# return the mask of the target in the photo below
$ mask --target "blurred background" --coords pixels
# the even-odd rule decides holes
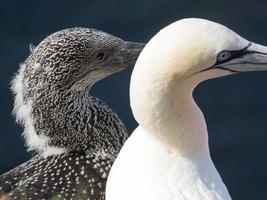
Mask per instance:
[[[29,54],[29,44],[37,45],[43,38],[54,32],[65,28],[77,26],[91,27],[105,31],[127,40],[146,42],[163,27],[179,19],[187,17],[197,17],[204,18],[224,24],[246,38],[253,41],[267,45],[267,0],[252,1],[246,0],[207,0],[203,1],[183,0],[137,0],[133,1],[117,0],[91,0],[69,1],[64,0],[50,1],[46,0],[40,1],[26,0],[28,1],[0,0],[0,118],[0,173],[4,173],[28,159],[31,155],[26,152],[21,135],[22,129],[15,121],[11,114],[13,103],[13,99],[10,90],[10,80],[17,70],[20,63],[24,61]],[[210,145],[212,157],[233,199],[249,200],[266,198],[267,192],[267,99],[267,72],[260,72],[256,73],[242,74],[207,81],[198,86],[194,93],[195,99],[203,111],[208,125]],[[136,126],[129,105],[128,91],[131,68],[96,84],[92,90],[91,94],[98,97],[110,105],[122,118],[130,133]]]

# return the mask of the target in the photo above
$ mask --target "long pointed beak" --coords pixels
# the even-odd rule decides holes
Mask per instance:
[[[134,66],[135,63],[140,53],[144,47],[145,45],[144,43],[128,42],[122,42],[116,54],[113,56],[111,58],[105,65],[107,68],[108,69],[118,71],[125,69],[125,68],[130,66]]]
[[[145,45],[145,43],[127,42],[124,43],[124,48],[120,51],[119,56],[121,64],[121,67],[135,66],[134,65],[140,53],[144,47]]]
[[[254,43],[250,43],[250,46],[244,51],[242,56],[228,63],[225,67],[233,71],[238,72],[260,71],[267,71],[267,47],[265,46]]]

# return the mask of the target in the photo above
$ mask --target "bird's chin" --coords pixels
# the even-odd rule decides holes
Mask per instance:
[[[71,90],[78,91],[86,91],[90,90],[93,85],[97,82],[114,74],[120,71],[124,70],[124,68],[100,68],[102,69],[98,69],[92,70],[84,75],[81,79],[77,81],[71,86]]]
[[[238,72],[226,69],[220,68],[215,68],[212,73],[213,77],[211,78],[217,78],[225,76],[232,75],[238,73]]]
[[[193,74],[190,78],[192,80],[198,84],[206,80],[222,77],[234,74],[236,74],[236,72],[234,72],[227,70],[219,69],[215,68],[210,70],[209,70],[198,73]]]

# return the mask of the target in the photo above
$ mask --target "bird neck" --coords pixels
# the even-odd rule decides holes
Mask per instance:
[[[168,77],[158,76],[154,74],[145,76],[140,76],[137,69],[135,69],[132,76],[130,89],[131,95],[131,105],[135,118],[145,131],[147,134],[151,134],[160,142],[164,143],[165,147],[186,155],[202,152],[209,153],[208,144],[208,137],[206,125],[204,117],[201,111],[193,99],[192,94],[195,85],[189,81],[183,80],[178,81],[178,80],[172,77]]]
[[[21,88],[17,93],[15,101],[17,118],[22,121],[25,128],[24,132],[24,136],[29,150],[34,150],[46,156],[64,153],[75,150],[76,151],[87,151],[91,152],[100,151],[106,154],[117,154],[126,138],[126,130],[123,124],[117,116],[109,107],[96,98],[89,95],[89,90],[85,91],[78,91],[66,90],[68,91],[57,90],[41,89],[36,92],[34,96],[28,95],[34,92]],[[24,101],[20,101],[23,94],[21,91],[24,91]]]
[[[79,150],[82,148],[76,145],[79,144],[78,140],[86,140],[86,135],[81,134],[81,130],[84,130],[86,125],[82,123],[84,119],[89,118],[89,113],[85,104],[90,103],[88,100],[88,92],[81,92],[65,91],[44,89],[38,95],[34,96],[28,104],[29,110],[29,114],[26,119],[27,123],[26,122],[24,137],[25,135],[27,144],[30,150],[36,150],[39,152],[47,152],[43,154],[56,154],[76,149]],[[74,136],[74,130],[76,133],[76,139]],[[30,130],[29,127],[33,127]]]

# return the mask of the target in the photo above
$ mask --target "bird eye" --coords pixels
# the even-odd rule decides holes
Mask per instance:
[[[223,62],[229,60],[231,57],[231,52],[227,51],[224,51],[220,53],[217,58],[218,62]]]
[[[106,55],[102,52],[98,52],[96,56],[96,60],[99,62],[104,60],[105,56]]]

